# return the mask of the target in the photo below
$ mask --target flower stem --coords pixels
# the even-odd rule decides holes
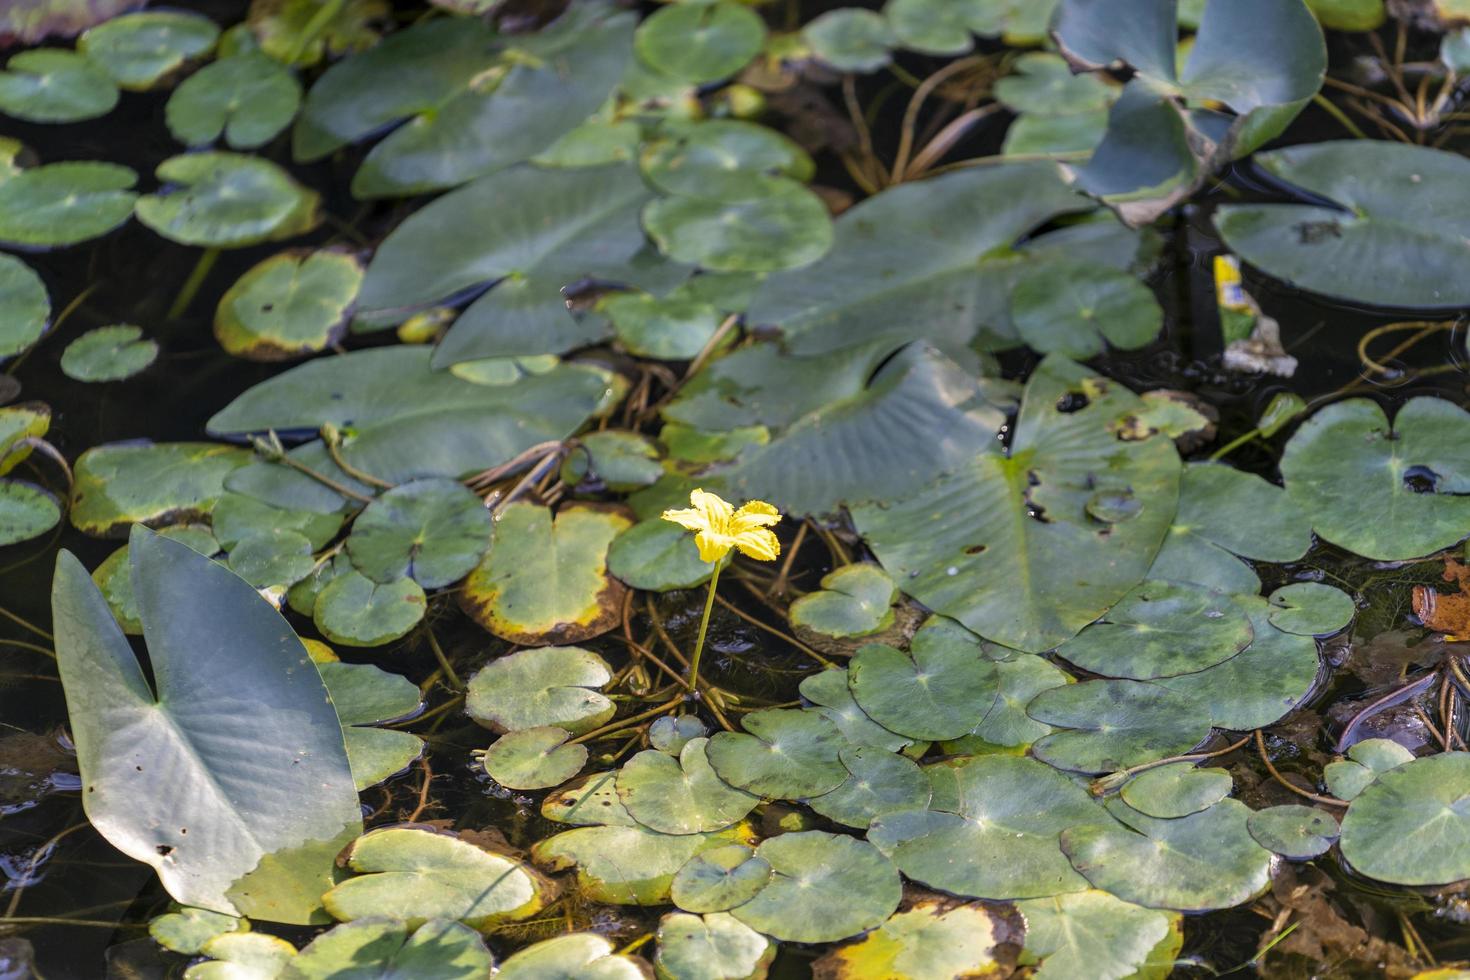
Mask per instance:
[[[183,315],[206,279],[220,255],[219,248],[208,248],[202,253],[167,314],[167,319],[173,320]]]
[[[689,689],[693,691],[697,688],[701,658],[707,632],[708,625],[714,604],[717,584],[721,568],[720,564],[717,559],[708,586],[707,598],[690,667]]]

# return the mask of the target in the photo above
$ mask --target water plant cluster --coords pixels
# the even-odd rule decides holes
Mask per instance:
[[[438,0],[407,12],[376,0],[256,0],[223,24],[197,11],[96,0],[43,0],[0,9],[0,36],[18,42],[0,76],[0,111],[26,138],[0,138],[0,577],[49,583],[49,614],[0,608],[20,676],[64,690],[67,745],[0,770],[36,777],[10,813],[74,795],[86,819],[39,833],[12,873],[0,954],[45,978],[46,945],[68,915],[25,914],[59,848],[94,832],[157,878],[116,914],[108,976],[745,980],[756,978],[1166,978],[1251,968],[1408,977],[1470,957],[1440,924],[1460,920],[1470,865],[1470,573],[1456,560],[1470,531],[1470,434],[1452,318],[1470,304],[1470,163],[1455,149],[1470,53],[1470,13],[1446,0],[1012,0],[898,0],[808,14],[801,3]],[[68,399],[148,399],[193,370],[197,428],[167,437],[114,415],[91,440]],[[1360,333],[1319,323],[1362,373],[1314,390],[1312,346],[1266,314],[1288,294],[1379,324]],[[1223,334],[1208,370],[1152,384],[1126,360],[1188,332],[1201,349],[1211,315]],[[125,306],[101,282],[122,241],[166,255]],[[1273,393],[1223,419],[1206,390]],[[142,110],[160,132],[145,139],[106,126]],[[189,365],[227,358],[234,382]],[[1415,364],[1433,340],[1456,349]]]

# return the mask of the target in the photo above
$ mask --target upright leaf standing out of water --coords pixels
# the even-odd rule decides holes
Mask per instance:
[[[321,896],[331,885],[333,857],[362,830],[357,798],[336,712],[306,651],[285,620],[243,580],[184,545],[135,527],[130,542],[136,594],[156,684],[155,694],[106,603],[79,561],[68,552],[59,557],[53,591],[56,648],[83,780],[83,805],[92,824],[121,851],[156,868],[167,890],[183,904],[270,921],[318,922]]]

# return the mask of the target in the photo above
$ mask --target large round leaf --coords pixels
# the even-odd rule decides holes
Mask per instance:
[[[1011,297],[1011,318],[1020,337],[1035,350],[1084,359],[1103,352],[1104,342],[1125,350],[1142,347],[1154,340],[1163,324],[1163,311],[1150,289],[1130,274],[1079,260],[1063,260],[1040,264],[1022,274]]]
[[[730,914],[755,930],[781,940],[796,942],[830,942],[860,933],[880,924],[897,908],[901,895],[900,877],[892,862],[871,844],[850,837],[814,831],[785,834],[762,842],[756,853],[774,869],[771,881],[751,900],[734,908]]]
[[[1067,980],[1083,976],[1121,980],[1127,977],[1153,976],[1143,969],[1152,952],[1171,933],[1171,917],[1168,913],[1133,905],[1103,891],[1093,890],[1016,903],[1026,923],[1025,951],[1042,959],[1035,976],[1040,980]]]
[[[522,790],[543,789],[558,785],[577,775],[588,761],[588,751],[585,745],[568,743],[569,732],[553,725],[513,731],[496,740],[484,753],[481,760],[486,772],[502,786]]]
[[[692,83],[712,82],[736,73],[759,52],[765,40],[766,28],[759,15],[743,4],[729,0],[717,0],[713,3],[677,4],[662,7],[640,25],[635,36],[635,48],[640,60],[661,74]]]
[[[1110,772],[1188,752],[1208,735],[1212,720],[1199,701],[1156,683],[1127,680],[1094,680],[1044,690],[1027,707],[1031,718],[1064,729],[1037,740],[1032,751],[1039,758],[1060,768],[1091,773]]]
[[[490,973],[494,959],[479,935],[469,927],[444,919],[431,919],[414,931],[400,920],[375,917],[342,924],[316,937],[291,960],[280,975],[281,980],[381,980],[413,977],[422,980],[480,980]]]
[[[0,72],[0,110],[12,117],[32,122],[49,123],[75,122],[106,115],[117,102],[120,93],[111,78],[85,57],[62,49],[43,48],[18,53],[8,60],[5,72]]]
[[[1456,752],[1416,759],[1383,772],[1352,801],[1342,822],[1340,844],[1343,858],[1361,875],[1396,884],[1409,885],[1439,885],[1470,878],[1470,753]]]
[[[799,598],[790,607],[789,618],[793,626],[814,631],[833,638],[843,639],[877,633],[891,625],[894,619],[892,605],[898,592],[892,580],[879,566],[869,563],[858,563],[840,567],[822,578],[819,589]]]
[[[132,90],[145,90],[189,59],[204,55],[212,49],[220,30],[210,19],[197,14],[172,11],[130,13],[90,28],[77,41],[78,50],[115,80],[121,87]]]
[[[131,524],[163,525],[207,518],[224,492],[223,483],[228,474],[251,461],[251,451],[215,443],[144,443],[131,442],[90,447],[76,461],[70,518],[76,529],[94,537],[118,537],[126,535]]]
[[[674,875],[671,885],[671,900],[680,908],[697,914],[726,911],[750,900],[768,884],[772,875],[772,868],[766,860],[756,855],[753,848],[744,844],[731,844],[701,852],[688,860]]]
[[[469,679],[465,708],[472,719],[493,731],[504,732],[553,724],[576,735],[593,730],[612,718],[617,706],[597,691],[612,679],[612,670],[605,660],[593,652],[576,647],[549,647],[520,651],[495,659]]]
[[[642,155],[642,171],[653,184],[665,193],[732,201],[758,197],[779,186],[773,178],[785,176],[800,180],[810,179],[815,169],[811,159],[801,147],[774,129],[738,120],[713,120],[675,130],[670,136],[649,146]]]
[[[833,241],[832,222],[825,203],[811,191],[793,180],[773,180],[759,197],[729,202],[713,198],[676,196],[654,200],[643,210],[643,225],[663,253],[677,261],[699,265],[704,269],[725,272],[769,272],[807,267],[828,251]],[[675,5],[664,9],[708,9],[687,5]]]
[[[381,585],[354,570],[347,570],[330,581],[317,596],[313,616],[316,626],[329,641],[355,647],[379,646],[403,636],[423,618],[428,605],[423,590],[413,579],[405,577]]]
[[[126,167],[104,162],[63,162],[25,169],[9,175],[0,174],[0,242],[30,247],[53,247],[70,245],[105,234],[124,223],[132,214],[137,194],[130,190],[137,181],[137,173]]]
[[[308,252],[292,250],[267,258],[242,275],[221,297],[215,313],[214,335],[224,349],[232,355],[253,360],[274,361],[323,350],[340,338],[363,276],[360,261],[346,252],[331,250]]]
[[[640,752],[625,763],[617,778],[618,794],[628,812],[640,824],[665,834],[687,834],[721,830],[743,819],[760,801],[759,797],[725,783],[713,770],[706,757],[707,738],[695,738],[685,744],[676,758],[654,748]]]
[[[1334,816],[1320,809],[1295,804],[1270,807],[1252,812],[1247,821],[1248,830],[1254,839],[1264,847],[1293,860],[1305,860],[1324,854],[1339,836],[1339,826]]]
[[[996,666],[981,655],[978,643],[955,625],[937,621],[916,633],[907,654],[881,643],[864,646],[850,664],[849,686],[861,709],[883,727],[918,740],[952,739],[968,733],[979,724],[994,702],[997,690]]]
[[[0,358],[10,357],[23,351],[41,337],[46,328],[50,313],[50,304],[45,285],[34,271],[19,259],[8,254],[0,254]]]
[[[915,741],[883,727],[864,712],[851,694],[848,669],[830,668],[804,678],[799,686],[801,695],[816,706],[814,710],[835,724],[845,741],[855,747],[872,746],[887,752],[898,752]]]
[[[657,934],[658,950],[655,960],[659,975],[674,980],[744,980],[758,976],[776,955],[776,946],[769,939],[724,912],[702,916],[671,912],[660,920]]]
[[[1183,583],[1147,581],[1121,600],[1098,621],[1058,648],[1058,654],[1075,665],[1096,674],[1145,680],[1195,672],[1228,660],[1250,645],[1253,633],[1248,615],[1231,597]]]
[[[585,977],[589,980],[647,980],[647,965],[637,958],[615,953],[613,944],[603,936],[592,933],[574,933],[542,941],[519,950],[501,964],[495,975],[500,980],[574,980]]]
[[[670,886],[676,872],[697,854],[734,843],[747,843],[750,837],[749,828],[742,824],[718,832],[701,834],[664,835],[640,826],[584,826],[541,840],[533,846],[532,855],[537,864],[554,871],[575,867],[578,887],[589,901],[646,906],[667,904],[670,899]]]
[[[838,823],[864,830],[877,818],[886,813],[928,807],[931,797],[930,782],[922,770],[908,757],[874,747],[848,746],[840,750],[840,759],[850,775],[837,789],[809,800],[808,804],[818,813]]]
[[[803,27],[802,36],[816,57],[837,70],[847,72],[870,72],[882,67],[891,60],[890,50],[898,42],[887,20],[877,12],[860,8],[847,7],[828,11],[814,18]]]
[[[383,492],[360,513],[345,544],[354,566],[374,582],[387,583],[407,575],[427,590],[451,584],[471,572],[489,545],[493,520],[481,500],[455,480],[421,480],[398,485]]]
[[[155,173],[164,186],[160,192],[139,198],[135,210],[140,221],[164,237],[181,244],[230,249],[292,237],[308,231],[319,223],[319,194],[300,185],[278,165],[259,157],[216,151],[170,157],[158,166]]]
[[[230,147],[237,149],[252,149],[270,141],[287,126],[295,115],[301,99],[301,87],[291,72],[278,62],[259,52],[248,52],[221,59],[205,67],[183,82],[170,97],[165,108],[167,126],[176,139],[188,146],[207,146],[223,136]]]
[[[1006,946],[1019,938],[1019,924],[1007,912],[978,903],[956,904],[945,899],[923,898],[902,912],[897,913],[861,940],[834,950],[815,962],[813,976],[828,980],[912,980],[916,978],[951,978],[983,976],[1002,972],[1008,959]]]
[[[732,785],[766,797],[796,799],[819,795],[837,788],[849,775],[838,756],[843,740],[836,726],[821,714],[808,710],[766,709],[744,715],[741,733],[719,732],[712,737],[706,749],[708,759],[719,778]]]

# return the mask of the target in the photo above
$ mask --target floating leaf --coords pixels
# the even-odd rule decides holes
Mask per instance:
[[[70,245],[106,234],[127,221],[132,214],[137,196],[131,189],[137,182],[137,174],[127,167],[103,162],[79,162],[56,163],[24,169],[9,175],[0,175],[0,242],[27,247],[56,247]]]
[[[656,935],[658,947],[655,963],[658,974],[671,980],[747,980],[764,974],[765,968],[776,955],[776,945],[729,914],[717,913],[701,916],[682,913],[668,913],[660,920]]]
[[[359,792],[405,769],[423,753],[424,742],[420,737],[411,733],[372,726],[410,717],[421,710],[423,702],[417,686],[401,675],[389,673],[369,664],[350,664],[333,661],[316,664],[343,727],[349,763]]]
[[[582,744],[565,744],[571,735],[566,730],[555,726],[545,726],[515,730],[496,740],[483,754],[482,763],[487,773],[501,785],[514,789],[542,789],[558,785],[578,774],[587,762],[588,750]]]
[[[850,692],[848,670],[833,668],[803,678],[799,689],[803,697],[817,705],[815,711],[835,724],[845,741],[855,746],[872,746],[887,752],[898,752],[915,741],[883,727],[864,712]]]
[[[839,759],[842,738],[836,726],[822,715],[811,711],[783,709],[763,709],[745,715],[741,721],[743,733],[718,732],[710,740],[705,752],[716,774],[727,783],[765,797],[794,799],[820,795],[836,788],[847,778],[848,772]]]
[[[406,577],[380,584],[353,570],[348,570],[333,578],[319,593],[314,607],[313,620],[318,630],[331,642],[354,647],[369,647],[382,645],[403,636],[423,618],[427,604],[423,589],[412,579]]]
[[[8,254],[0,254],[0,358],[10,357],[28,348],[38,340],[46,330],[50,314],[50,304],[45,286],[38,275],[19,259]]]
[[[865,831],[874,819],[893,811],[919,809],[929,806],[931,790],[928,778],[910,758],[873,747],[852,746],[840,750],[840,759],[850,775],[838,788],[808,801],[813,810],[833,821]]]
[[[289,70],[275,60],[259,52],[246,52],[221,59],[203,68],[184,81],[170,97],[165,107],[167,125],[174,138],[188,146],[208,146],[223,137],[230,147],[241,150],[259,147],[274,139],[294,118],[301,101],[301,87]]]
[[[1403,403],[1391,425],[1381,406],[1368,399],[1352,399],[1327,406],[1302,423],[1285,448],[1280,465],[1288,492],[1307,512],[1318,535],[1359,555],[1381,561],[1415,558],[1452,545],[1465,536],[1464,524],[1470,517],[1470,462],[1461,449],[1470,435],[1470,414],[1450,401],[1420,396]]]
[[[1142,971],[1151,951],[1166,940],[1171,930],[1171,914],[1131,904],[1104,891],[1092,890],[1018,902],[1016,907],[1026,922],[1025,951],[1042,959],[1035,975],[1040,980],[1062,980],[1082,976],[1113,980],[1145,975]]]
[[[648,741],[653,748],[671,755],[678,755],[690,740],[703,737],[709,731],[702,720],[692,714],[682,714],[677,716],[663,716],[654,720],[648,730]]]
[[[353,255],[325,248],[317,251],[289,250],[263,260],[240,277],[221,297],[215,313],[214,333],[221,346],[233,356],[266,361],[286,359],[323,350],[339,339],[363,276],[362,266]]]
[[[138,198],[135,209],[139,221],[167,239],[183,244],[222,248],[235,248],[294,237],[310,230],[319,223],[320,194],[297,183],[285,170],[263,158],[234,153],[212,151],[171,157],[156,168],[156,175],[164,187],[157,193]]]
[[[1282,805],[1252,812],[1246,823],[1252,837],[1262,846],[1293,860],[1306,860],[1324,854],[1339,837],[1338,821],[1330,814],[1322,810],[1302,805]]]
[[[99,564],[92,573],[93,581],[101,591],[123,631],[130,635],[143,635],[143,629],[133,586],[128,545],[124,544]],[[158,530],[160,536],[172,538],[186,545],[206,557],[213,557],[220,551],[220,547],[207,526],[196,524],[168,525]]]
[[[716,308],[703,300],[677,295],[677,291],[662,298],[646,293],[620,292],[606,298],[599,307],[608,317],[618,338],[630,354],[662,360],[689,360],[699,355],[714,336],[720,324],[720,314]]]
[[[727,784],[715,772],[706,758],[707,739],[695,738],[685,744],[676,758],[654,748],[640,752],[623,765],[617,778],[617,792],[627,811],[640,824],[661,833],[688,834],[721,830],[743,819],[760,801],[759,797]]]
[[[1371,738],[1356,743],[1348,749],[1349,758],[1335,761],[1324,767],[1323,775],[1325,783],[1332,794],[1342,800],[1353,800],[1381,773],[1414,760],[1414,755],[1408,750],[1389,739]]]
[[[852,638],[877,633],[892,625],[894,618],[892,604],[898,593],[892,579],[879,566],[869,563],[858,563],[841,567],[826,575],[821,581],[819,590],[809,593],[792,603],[788,614],[792,625],[836,638]]]
[[[39,536],[57,525],[62,517],[61,503],[50,492],[29,482],[11,479],[0,480],[0,548]]]
[[[727,203],[715,198],[676,196],[654,200],[643,210],[643,226],[664,254],[675,260],[722,272],[770,272],[803,268],[818,260],[833,244],[832,220],[823,201],[800,183],[786,180],[772,182],[761,196]],[[664,11],[711,9],[707,6],[676,5],[665,7]],[[714,6],[730,5],[719,1]]]
[[[44,437],[49,430],[52,417],[50,407],[40,402],[26,402],[0,408],[0,477],[9,472],[30,456],[32,447],[23,440]]]
[[[1009,452],[983,452],[967,465],[903,499],[854,508],[852,517],[883,565],[907,593],[994,642],[1029,652],[1047,651],[1071,638],[1130,591],[1143,577],[1172,520],[1177,503],[1180,466],[1172,441],[1158,435],[1142,441],[1123,441],[1107,430],[1110,422],[1140,405],[1137,398],[1118,385],[1054,355],[1043,361],[1030,378]],[[1100,519],[1087,508],[1104,493],[1131,496],[1138,512],[1119,524]]]
[[[228,564],[231,570],[258,589],[275,587],[284,588],[294,585],[309,575],[315,567],[311,544],[304,535],[292,530],[274,530],[268,533],[253,535],[240,542],[230,550]]]
[[[612,680],[612,668],[596,653],[577,647],[546,647],[519,651],[494,660],[470,678],[464,708],[476,722],[496,732],[508,732],[543,726],[557,726],[573,734],[583,734],[611,720],[617,707],[597,690]]]
[[[121,851],[157,869],[166,888],[181,902],[201,908],[273,921],[306,923],[318,916],[320,893],[331,884],[331,857],[362,830],[357,798],[337,718],[325,689],[288,624],[247,583],[188,547],[137,528],[129,541],[135,590],[158,691],[154,694],[104,599],[76,558],[65,552],[58,561],[53,597],[56,644],[84,785],[83,801],[89,817]]]
[[[1098,887],[1128,901],[1151,908],[1197,911],[1226,908],[1244,903],[1268,887],[1272,855],[1249,835],[1246,822],[1251,811],[1237,800],[1226,799],[1203,811],[1175,819],[1157,819],[1118,805],[1109,808],[1122,823],[1073,827],[1062,833],[1062,846],[1075,867]]]
[[[561,479],[570,486],[577,487],[585,483],[597,488],[626,492],[655,483],[663,474],[656,447],[646,438],[635,433],[618,430],[605,430],[588,434],[580,438],[562,466]]]
[[[1329,585],[1315,582],[1297,582],[1277,589],[1268,597],[1273,610],[1268,614],[1272,625],[1286,632],[1304,635],[1324,635],[1337,632],[1350,623],[1356,611],[1356,606],[1351,596]]]
[[[864,73],[874,71],[890,63],[891,50],[899,42],[886,18],[874,11],[848,7],[827,11],[811,20],[802,30],[802,35],[816,57],[839,71]]]
[[[829,942],[855,935],[880,924],[897,908],[901,895],[900,877],[892,862],[871,844],[851,837],[807,830],[767,839],[757,849],[757,854],[773,868],[772,880],[751,900],[733,909],[730,913],[746,925],[779,940],[797,942]]]
[[[750,836],[748,828],[743,824],[710,834],[664,835],[642,827],[602,826],[579,827],[537,842],[531,851],[534,861],[553,872],[575,866],[577,886],[589,901],[646,906],[668,904],[670,897],[670,885],[676,872],[697,854],[734,843],[747,843]]]
[[[730,844],[700,852],[689,859],[675,874],[671,883],[671,899],[679,908],[696,913],[722,912],[748,902],[769,883],[773,873],[770,863],[755,854],[754,848],[744,844]]]
[[[375,829],[357,838],[343,853],[340,864],[358,874],[333,886],[321,899],[330,913],[343,922],[387,915],[415,929],[431,919],[457,920],[477,930],[530,917],[542,908],[551,895],[551,884],[533,869],[447,833],[440,833],[409,825]]]
[[[77,41],[77,50],[109,75],[122,89],[145,90],[189,60],[205,55],[212,50],[219,35],[219,28],[209,19],[201,15],[179,11],[160,11],[128,14],[87,29]]]
[[[242,931],[248,931],[249,922],[238,917],[208,910],[188,907],[177,907],[176,911],[157,916],[150,920],[148,925],[149,935],[163,947],[172,951],[189,955],[198,955],[202,946],[217,936]]]
[[[800,146],[774,129],[738,120],[713,120],[675,129],[667,136],[650,144],[643,152],[641,166],[647,179],[665,193],[733,202],[781,192],[785,176],[800,181],[810,179],[815,170],[812,160]]]
[[[1045,690],[1030,703],[1027,711],[1033,719],[1064,729],[1039,739],[1032,748],[1036,757],[1059,768],[1092,773],[1111,772],[1185,753],[1204,740],[1211,728],[1211,718],[1196,699],[1156,683],[1131,680],[1094,680]]]
[[[345,546],[355,567],[373,581],[384,585],[407,575],[426,589],[440,588],[461,579],[474,568],[489,545],[493,520],[480,499],[455,480],[420,480],[399,485],[385,491],[358,514]]]
[[[15,118],[37,123],[64,123],[81,121],[105,115],[116,105],[120,93],[111,78],[85,57],[63,49],[42,48],[18,53],[10,58],[4,72],[0,72],[0,110]]]
[[[1037,265],[1021,276],[1011,296],[1011,319],[1022,340],[1041,353],[1055,352],[1080,360],[1104,352],[1104,341],[1125,351],[1142,347],[1153,341],[1163,326],[1163,311],[1150,289],[1130,274],[1078,260],[1063,260]]]
[[[604,826],[637,827],[637,822],[626,812],[616,792],[615,783],[616,771],[590,773],[559,788],[545,797],[541,809],[542,816],[549,820],[581,826]]]
[[[1406,762],[1381,773],[1351,803],[1342,822],[1340,846],[1344,860],[1358,873],[1381,881],[1405,885],[1441,885],[1470,877],[1470,812],[1466,812],[1470,794],[1470,753],[1449,752]]]
[[[323,548],[335,538],[343,523],[343,514],[323,514],[278,508],[241,494],[227,492],[220,496],[211,513],[210,528],[220,547],[229,550],[250,537],[286,530],[298,532],[307,539],[314,550]]]
[[[726,0],[716,0],[711,3],[675,4],[662,7],[641,23],[635,35],[635,49],[640,60],[658,73],[689,83],[713,82],[737,73],[761,50],[766,38],[766,28],[759,15],[743,4]]]
[[[489,553],[469,576],[459,594],[460,604],[471,617],[497,636],[524,645],[574,643],[601,634],[617,624],[625,587],[606,573],[607,549],[614,537],[633,523],[617,511],[590,505],[573,504],[560,508],[554,518],[549,508],[518,501],[506,507],[497,520]]]
[[[245,932],[219,935],[205,944],[199,952],[212,959],[191,965],[184,973],[184,980],[277,980],[298,952],[290,942],[265,933]]]
[[[1196,672],[1229,660],[1250,645],[1253,633],[1247,612],[1228,596],[1183,583],[1146,581],[1114,605],[1101,619],[1058,648],[1059,656],[1094,674],[1146,680]]]
[[[75,380],[86,382],[101,382],[123,380],[141,372],[151,365],[160,351],[157,342],[144,337],[142,329],[132,325],[114,325],[91,330],[71,342],[63,351],[60,364],[63,373]]]
[[[862,940],[833,950],[813,963],[813,976],[825,980],[915,980],[927,978],[976,976],[1007,969],[1010,958],[1002,947],[1019,939],[1019,924],[1005,912],[977,903],[961,904],[935,899],[923,899],[893,916]]]
[[[446,919],[432,918],[414,930],[397,919],[369,918],[339,925],[313,939],[289,964],[281,975],[284,980],[354,980],[359,977],[416,977],[425,980],[480,980],[490,974],[494,959],[475,930]]]
[[[607,558],[608,569],[616,577],[635,589],[657,591],[691,588],[710,579],[714,565],[700,559],[695,539],[679,526],[658,517],[638,523],[619,534],[609,548]],[[722,568],[733,559],[733,553],[722,560]]]
[[[1217,768],[1199,769],[1189,762],[1180,762],[1149,769],[1132,778],[1124,786],[1120,795],[1130,807],[1148,816],[1159,818],[1177,818],[1202,811],[1230,795],[1233,780],[1227,770]]]
[[[881,726],[919,740],[953,739],[968,733],[979,724],[994,701],[997,689],[995,664],[979,655],[979,644],[962,630],[935,620],[914,635],[908,654],[881,643],[864,646],[849,665],[849,685],[860,708]]]
[[[501,964],[495,975],[500,980],[573,980],[585,977],[591,980],[647,980],[647,965],[637,958],[614,953],[614,945],[602,936],[591,933],[577,933],[557,937],[534,944],[518,951]]]
[[[93,537],[120,537],[136,522],[156,526],[206,519],[222,494],[226,476],[253,458],[248,450],[212,443],[129,443],[95,446],[81,454],[74,466],[76,480],[69,514],[75,528]]]
[[[1011,747],[1029,745],[1054,730],[1050,725],[1037,721],[1027,714],[1026,707],[1041,692],[1070,683],[1071,677],[1044,658],[1033,655],[1015,655],[1012,659],[996,662],[995,667],[998,690],[994,701],[980,722],[969,734],[993,745]]]

